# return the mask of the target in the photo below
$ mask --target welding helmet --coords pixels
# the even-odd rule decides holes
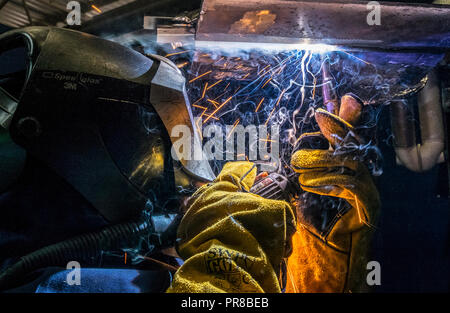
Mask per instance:
[[[7,62],[8,54],[23,55],[23,64],[8,73],[0,73],[0,125],[8,129],[13,140],[31,155],[43,162],[71,185],[99,211],[111,223],[135,217],[150,202],[168,197],[175,192],[177,172],[182,172],[183,177],[199,181],[209,181],[215,178],[207,159],[193,160],[175,159],[171,151],[172,143],[178,138],[171,138],[171,129],[178,124],[188,126],[192,131],[194,144],[199,144],[198,134],[194,131],[193,119],[185,89],[185,79],[177,67],[170,61],[159,56],[145,56],[133,50],[112,42],[90,35],[70,30],[50,27],[29,27],[8,32],[0,36],[0,62]]]

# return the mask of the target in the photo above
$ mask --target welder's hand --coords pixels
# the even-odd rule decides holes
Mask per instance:
[[[357,132],[355,128],[359,123],[361,118],[363,106],[362,102],[354,94],[346,94],[341,99],[338,114],[334,114],[320,108],[315,111],[315,119],[320,129],[320,133],[326,138],[334,149],[339,148],[346,145],[361,144],[365,141]]]
[[[303,149],[294,153],[291,159],[292,168],[299,174],[299,183],[302,189],[308,193],[303,194],[297,211],[298,222],[297,231],[293,238],[294,251],[287,262],[291,272],[287,288],[287,292],[327,292],[364,291],[367,250],[371,232],[380,206],[378,193],[368,169],[352,153],[337,153],[331,149]],[[338,115],[318,111],[315,116],[321,130],[321,134],[311,134],[325,137],[333,148],[348,139],[348,133],[353,131],[353,125]],[[350,95],[343,102],[352,105],[358,105]],[[347,116],[354,117],[359,113],[351,110]],[[351,140],[357,140],[351,133]]]
[[[256,170],[251,162],[233,162],[226,164],[214,182],[203,186],[193,195],[188,204],[189,208],[181,222],[178,231],[178,253],[186,261],[176,273],[172,284],[167,292],[280,292],[278,273],[282,259],[290,253],[289,242],[295,228],[295,218],[291,206],[286,202],[266,199],[248,192],[255,180]]]
[[[316,194],[344,199],[350,204],[351,208],[348,212],[339,212],[340,216],[338,221],[328,233],[327,240],[339,249],[345,249],[341,244],[339,238],[340,234],[347,234],[358,230],[374,223],[379,207],[379,199],[378,192],[373,182],[370,174],[365,165],[358,161],[353,159],[351,155],[335,155],[333,151],[327,150],[323,150],[304,149],[298,151],[292,156],[291,161],[292,168],[299,174],[299,184],[304,191]],[[342,210],[349,210],[343,207]]]

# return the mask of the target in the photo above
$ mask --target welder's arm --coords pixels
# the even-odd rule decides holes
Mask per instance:
[[[178,253],[186,261],[176,273],[168,292],[280,292],[278,277],[281,262],[288,250],[289,240],[295,229],[295,218],[291,206],[283,201],[268,200],[248,192],[255,180],[256,170],[251,162],[228,162],[214,182],[203,186],[193,195],[189,202],[189,208],[182,220],[178,230]]]
[[[297,212],[298,225],[297,231],[293,237],[293,252],[288,261],[288,268],[289,272],[286,292],[357,292],[366,291],[367,287],[366,281],[367,251],[370,246],[370,241],[379,207],[379,196],[370,174],[365,165],[359,162],[351,155],[337,155],[333,151],[304,149],[296,152],[291,159],[292,166],[299,174],[299,182],[303,190],[315,194],[343,199],[344,205],[337,206],[338,202],[333,200],[337,207],[326,208],[314,207],[314,203],[304,203]]]

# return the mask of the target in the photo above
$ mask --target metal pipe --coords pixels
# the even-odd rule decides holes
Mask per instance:
[[[421,49],[444,48],[448,46],[448,41],[442,40],[430,40],[430,38],[447,38],[450,28],[448,21],[450,7],[435,5],[396,3],[380,1],[379,6],[383,20],[378,26],[370,25],[367,20],[368,12],[366,1],[352,0],[245,0],[204,0],[202,6],[196,34],[196,43],[201,45],[206,44],[217,46],[225,44],[229,46],[231,42],[240,47],[258,47],[263,43],[277,46],[286,45],[294,49],[302,44],[323,44],[364,48],[370,47],[380,49]]]
[[[394,135],[394,146],[397,157],[397,161],[409,169],[416,172],[423,172],[429,170],[443,158],[443,153],[445,136],[441,105],[440,102],[439,81],[436,73],[433,71],[428,74],[428,81],[418,95],[418,102],[419,116],[421,135],[421,143],[417,144],[415,133],[414,116],[411,110],[403,103],[399,102],[391,104],[391,115],[392,127]]]

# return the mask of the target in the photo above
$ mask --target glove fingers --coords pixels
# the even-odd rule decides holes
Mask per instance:
[[[247,191],[253,186],[256,176],[257,172],[256,168],[252,162],[247,162],[243,161],[241,162],[229,162],[225,164],[222,170],[216,178],[215,180],[216,182],[223,181],[227,181],[232,183],[240,188],[242,187]]]
[[[291,159],[291,164],[294,170],[300,173],[307,172],[312,170],[317,171],[322,169],[323,170],[330,168],[347,168],[354,171],[358,168],[358,161],[353,159],[351,156],[347,155],[334,154],[333,152],[326,150],[320,150],[302,149],[295,152]]]
[[[363,105],[361,100],[356,97],[355,95],[351,94],[345,94],[341,99],[341,103],[339,113],[339,117],[352,125],[358,125],[361,115]]]
[[[316,132],[313,132],[303,133],[298,139],[296,143],[294,148],[297,150],[304,149],[322,149],[327,150],[329,147],[329,143],[327,139],[322,135],[320,131]]]
[[[347,176],[343,175],[331,175],[323,174],[317,175],[317,173],[312,172],[308,173],[301,174],[299,178],[299,182],[302,188],[306,191],[318,194],[342,198],[345,199],[354,199],[355,195],[353,190],[357,188],[356,187],[353,179]]]
[[[322,109],[317,109],[315,113],[315,117],[316,121],[319,126],[321,132],[324,136],[330,143],[334,147],[341,144],[347,140],[347,136],[349,132],[353,130],[353,126],[338,116]]]
[[[368,171],[364,166],[360,166],[357,170],[354,175],[339,174],[333,173],[324,173],[310,172],[299,174],[299,182],[303,190],[317,194],[345,199],[349,204],[356,209],[360,220],[363,215],[366,222],[372,222],[375,218],[376,212],[379,206],[379,198]]]
[[[256,212],[262,210],[262,208],[271,208],[277,210],[281,208],[284,210],[288,205],[285,201],[266,199],[258,195],[243,191],[238,190],[235,184],[228,181],[221,181],[202,186],[189,200],[187,204],[189,208],[183,218],[183,223],[186,227],[179,227],[179,238],[191,237],[203,230],[205,226],[211,226],[227,216],[230,216],[239,212]],[[289,216],[295,216],[291,208],[289,208]]]

